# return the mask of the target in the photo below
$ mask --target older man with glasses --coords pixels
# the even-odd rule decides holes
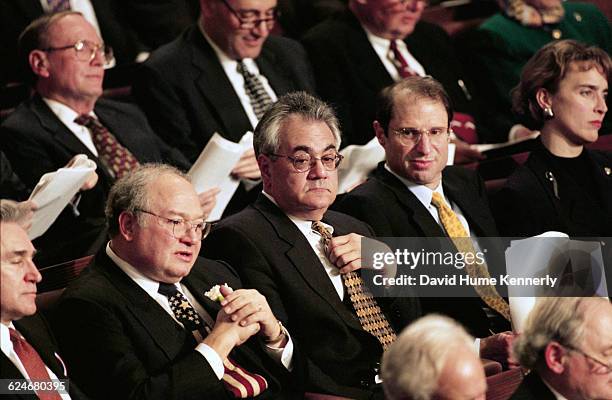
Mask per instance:
[[[522,333],[517,340],[514,346],[517,358],[523,367],[531,371],[510,399],[514,400],[573,400],[612,399],[612,306],[608,298],[578,298],[564,297],[562,298],[539,298],[529,315]]]
[[[212,231],[203,246],[203,255],[233,263],[246,284],[259,290],[266,296],[275,314],[290,329],[307,360],[308,391],[336,394],[357,399],[382,398],[382,391],[378,377],[379,361],[384,350],[394,341],[396,332],[419,315],[418,302],[411,298],[374,298],[361,269],[361,238],[373,234],[367,225],[346,215],[327,210],[336,198],[338,179],[340,132],[335,115],[327,104],[303,92],[284,95],[266,113],[256,128],[254,146],[263,180],[263,192],[254,204],[239,213],[220,222]]]
[[[226,264],[198,257],[201,241],[207,235],[210,226],[204,219],[198,196],[186,175],[167,165],[147,164],[116,182],[110,193],[106,208],[111,241],[98,254],[86,272],[67,289],[57,308],[55,328],[68,365],[75,370],[75,378],[94,399],[177,399],[200,398],[222,399],[236,398],[280,399],[289,398],[289,392],[300,391],[300,384],[286,385],[291,371],[300,372],[293,357],[293,343],[287,331],[273,314],[265,298],[255,290],[243,290],[233,269]],[[211,288],[221,284],[218,293]],[[299,382],[299,376],[292,376],[293,382]]]
[[[104,201],[113,182],[129,172],[141,162],[167,162],[186,168],[189,164],[183,155],[169,147],[152,132],[143,113],[132,105],[100,98],[103,92],[102,85],[106,67],[113,59],[112,49],[103,42],[92,25],[78,12],[67,11],[43,16],[33,22],[25,29],[20,38],[20,46],[23,62],[29,66],[31,79],[36,95],[19,106],[3,123],[0,129],[2,137],[1,147],[17,174],[28,187],[33,188],[43,174],[54,171],[64,166],[77,154],[84,154],[97,163],[98,183],[92,190],[82,194],[78,203],[64,212],[50,230],[35,243],[39,250],[38,265],[43,266],[95,253],[105,238],[103,210]]]
[[[145,111],[153,128],[166,142],[180,150],[193,163],[215,132],[232,141],[238,142],[247,131],[252,131],[267,108],[281,95],[294,90],[314,91],[314,81],[304,49],[295,41],[270,34],[275,25],[278,13],[276,0],[201,0],[199,21],[174,41],[153,52],[138,75],[134,85],[134,94],[137,101]],[[260,174],[253,151],[248,149],[233,170],[232,175],[243,182],[226,210],[226,214],[238,211],[256,197]]]

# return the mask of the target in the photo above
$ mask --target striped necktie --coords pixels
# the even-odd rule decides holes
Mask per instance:
[[[228,357],[223,361],[224,367],[223,383],[226,389],[231,392],[234,397],[239,398],[245,398],[254,397],[260,394],[267,389],[268,385],[266,380],[263,376],[249,372],[240,366],[234,361]],[[177,320],[182,323],[185,328],[193,333],[198,332],[204,337],[208,334],[210,327],[206,327],[200,315],[195,310],[188,300],[178,289],[175,284],[161,283],[157,291],[168,298],[169,305]]]
[[[399,74],[401,78],[405,78],[417,75],[415,71],[411,69],[408,63],[399,50],[397,44],[395,40],[391,40],[389,50],[388,57],[397,69]]]
[[[238,62],[237,71],[244,77],[244,85],[247,96],[248,96],[254,112],[258,120],[260,119],[268,108],[273,102],[273,101],[265,89],[263,85],[257,76],[249,72],[243,60]]]
[[[50,381],[50,377],[44,363],[38,353],[15,329],[9,328],[10,339],[13,344],[13,349],[17,355],[26,370],[30,380],[35,381]],[[37,391],[36,394],[40,400],[61,400],[61,397],[57,391]]]
[[[133,154],[119,142],[113,134],[96,118],[86,114],[82,114],[75,119],[74,122],[87,128],[90,132],[94,146],[98,152],[98,157],[107,168],[111,175],[118,179],[122,177],[130,171],[138,167],[139,163]]]
[[[342,275],[342,280],[353,307],[363,329],[377,338],[385,351],[390,344],[395,341],[396,337],[395,333],[375,299],[368,289],[360,275],[355,270]],[[320,235],[324,245],[327,251],[328,242],[333,237],[328,230],[320,221],[312,221],[312,230]]]
[[[434,192],[432,197],[431,204],[438,209],[439,218],[448,236],[450,237],[458,251],[467,254],[475,254],[475,250],[468,234],[458,217],[446,203],[440,193]],[[501,297],[493,285],[475,285],[474,288],[485,303],[490,307],[495,310],[509,321],[511,320],[510,312],[508,303]],[[476,263],[466,263],[466,270],[469,276],[473,278],[490,278],[489,272],[485,263],[480,264]]]

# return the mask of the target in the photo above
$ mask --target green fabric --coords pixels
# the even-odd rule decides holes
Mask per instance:
[[[536,51],[553,40],[552,29],[559,29],[562,34],[561,39],[574,39],[585,43],[599,46],[610,54],[612,53],[612,29],[606,17],[593,4],[567,2],[562,5],[565,9],[565,18],[561,23],[541,28],[532,28],[524,26],[500,13],[493,16],[483,23],[471,40],[470,47],[476,58],[477,73],[481,95],[486,99],[485,103],[490,110],[488,121],[488,131],[495,132],[487,141],[503,141],[507,136],[509,128],[517,122],[511,112],[510,90],[519,83],[521,69]]]

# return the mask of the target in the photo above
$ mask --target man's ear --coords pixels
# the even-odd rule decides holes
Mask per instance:
[[[47,57],[47,53],[41,50],[34,50],[30,52],[28,59],[30,67],[34,74],[41,77],[45,78],[49,77],[49,63]]]
[[[539,88],[536,93],[536,96],[535,96],[539,106],[543,110],[547,108],[552,108],[552,97],[550,93],[547,89],[543,88]]]
[[[269,182],[271,177],[271,164],[272,160],[266,155],[264,154],[260,154],[257,158],[257,162],[264,182]]]
[[[380,123],[376,120],[375,120],[372,125],[376,136],[380,145],[384,148],[385,148],[387,139],[388,139],[386,135],[385,134],[384,130]]]
[[[544,358],[547,368],[551,371],[556,374],[562,374],[565,368],[564,363],[564,358],[567,357],[567,349],[556,341],[551,341],[546,347],[544,351]]]
[[[124,211],[118,216],[119,233],[123,238],[124,240],[129,242],[133,240],[134,234],[135,229],[138,224],[138,220],[136,215],[130,212]]]

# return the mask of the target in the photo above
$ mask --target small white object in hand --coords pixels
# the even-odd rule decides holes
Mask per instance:
[[[224,296],[221,293],[220,289],[221,285],[214,285],[210,290],[205,292],[205,296],[209,298],[210,300],[220,302],[224,300]],[[223,286],[229,289],[232,289],[225,283],[224,282]]]

